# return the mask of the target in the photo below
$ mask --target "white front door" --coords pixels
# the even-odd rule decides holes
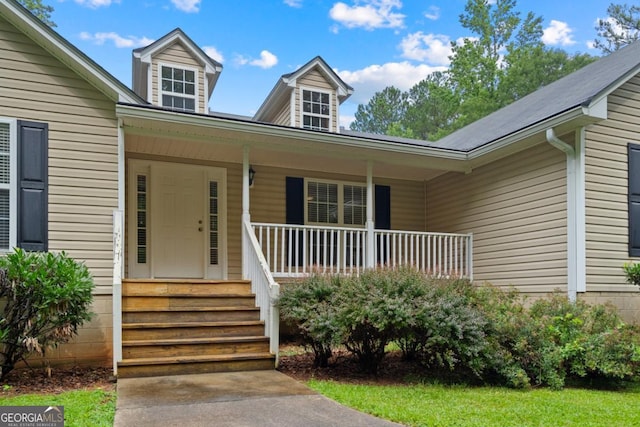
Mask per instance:
[[[128,273],[129,277],[174,278],[203,278],[226,279],[226,170],[219,168],[140,160],[130,160],[130,200],[137,202],[129,207],[129,262]]]
[[[152,236],[153,276],[160,278],[204,278],[204,269],[205,229],[204,222],[204,192],[205,176],[202,170],[179,165],[157,163],[151,167],[151,192]]]

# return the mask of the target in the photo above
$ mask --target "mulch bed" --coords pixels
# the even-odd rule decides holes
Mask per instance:
[[[111,368],[103,367],[76,367],[52,367],[50,373],[45,368],[21,368],[13,370],[0,384],[0,398],[26,394],[56,394],[72,390],[89,389],[101,389],[109,391],[115,390],[115,385]]]
[[[313,368],[313,354],[305,351],[295,345],[284,345],[280,351],[286,355],[281,355],[278,370],[299,381],[305,382],[311,379],[340,381],[355,384],[378,384],[382,385],[405,384],[413,379],[418,379],[424,374],[424,370],[414,363],[408,363],[402,360],[400,352],[392,352],[387,354],[376,376],[363,372],[358,366],[354,357],[344,350],[335,350],[327,368]],[[13,370],[4,381],[0,382],[0,398],[26,394],[56,394],[71,390],[86,389],[101,389],[109,391],[115,390],[115,381],[110,367],[75,367],[52,367],[50,373],[45,368],[22,368]]]

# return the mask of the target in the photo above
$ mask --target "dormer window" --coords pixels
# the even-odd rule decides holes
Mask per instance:
[[[328,131],[330,130],[331,114],[330,94],[327,92],[321,92],[302,89],[302,120],[303,128],[308,129]]]
[[[196,93],[197,71],[192,69],[180,68],[172,66],[160,65],[161,73],[160,95],[162,106],[178,110],[196,112]]]

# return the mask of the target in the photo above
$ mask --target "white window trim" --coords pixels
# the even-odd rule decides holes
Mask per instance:
[[[329,121],[328,131],[332,132],[334,128],[333,105],[333,91],[319,88],[315,87],[303,86],[298,87],[300,91],[299,98],[300,124],[300,128],[304,128],[304,116],[308,115],[312,117],[318,117],[323,118],[328,117]],[[329,115],[327,116],[319,114],[311,113],[305,113],[303,108],[304,102],[304,98],[303,94],[305,90],[307,91],[328,94],[329,96]]]
[[[366,228],[366,219],[364,224],[360,225],[356,224],[344,224],[344,186],[347,185],[361,187],[365,189],[365,195],[367,186],[366,183],[358,182],[330,180],[326,179],[304,178],[304,217],[305,225],[341,227],[354,228]],[[308,186],[310,182],[314,182],[332,184],[336,184],[338,187],[338,223],[333,223],[311,222],[308,219]],[[366,205],[366,199],[365,201],[365,207]]]
[[[197,113],[201,113],[200,105],[199,86],[199,73],[197,68],[185,65],[163,62],[158,62],[157,75],[158,101],[158,106],[163,106],[162,99],[163,95],[177,96],[185,98],[194,99],[195,111]],[[194,71],[194,80],[195,82],[194,95],[181,94],[171,91],[162,91],[162,66],[168,67],[191,71]]]
[[[9,189],[9,201],[10,205],[9,216],[9,249],[0,248],[0,253],[7,253],[17,246],[17,119],[5,117],[0,117],[0,123],[9,124],[10,158],[10,180],[9,184],[0,184],[0,188]]]

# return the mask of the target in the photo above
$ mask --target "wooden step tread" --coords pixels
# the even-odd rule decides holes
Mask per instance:
[[[211,312],[250,311],[259,311],[260,307],[248,307],[223,306],[219,307],[145,307],[135,308],[123,307],[121,311],[126,312],[190,312],[194,311],[203,312]]]
[[[255,294],[237,294],[215,293],[208,294],[190,293],[173,293],[163,294],[155,293],[141,294],[137,293],[133,295],[123,293],[123,297],[128,298],[196,298],[218,298],[222,299],[229,298],[255,298]]]
[[[275,359],[275,355],[270,353],[262,352],[260,353],[226,354],[220,355],[183,356],[181,357],[163,357],[147,358],[125,359],[117,363],[120,366],[131,366],[154,365],[181,364],[195,363],[218,362],[236,361],[245,360],[264,360]]]
[[[191,338],[148,340],[128,340],[122,342],[123,347],[130,346],[143,346],[166,345],[189,345],[223,343],[257,342],[268,342],[269,338],[265,336],[235,336],[233,337],[222,337],[200,338]]]
[[[223,285],[228,284],[249,284],[252,282],[249,280],[238,279],[236,280],[227,280],[205,279],[147,279],[142,278],[138,279],[123,279],[122,284],[133,283],[137,284],[141,283],[145,283],[160,284],[164,283],[173,284],[219,284]]]
[[[172,323],[162,322],[134,323],[122,323],[122,329],[148,329],[179,328],[216,327],[243,326],[263,326],[265,321],[255,320],[256,321],[251,320],[249,321],[231,321],[209,322],[178,322]]]

